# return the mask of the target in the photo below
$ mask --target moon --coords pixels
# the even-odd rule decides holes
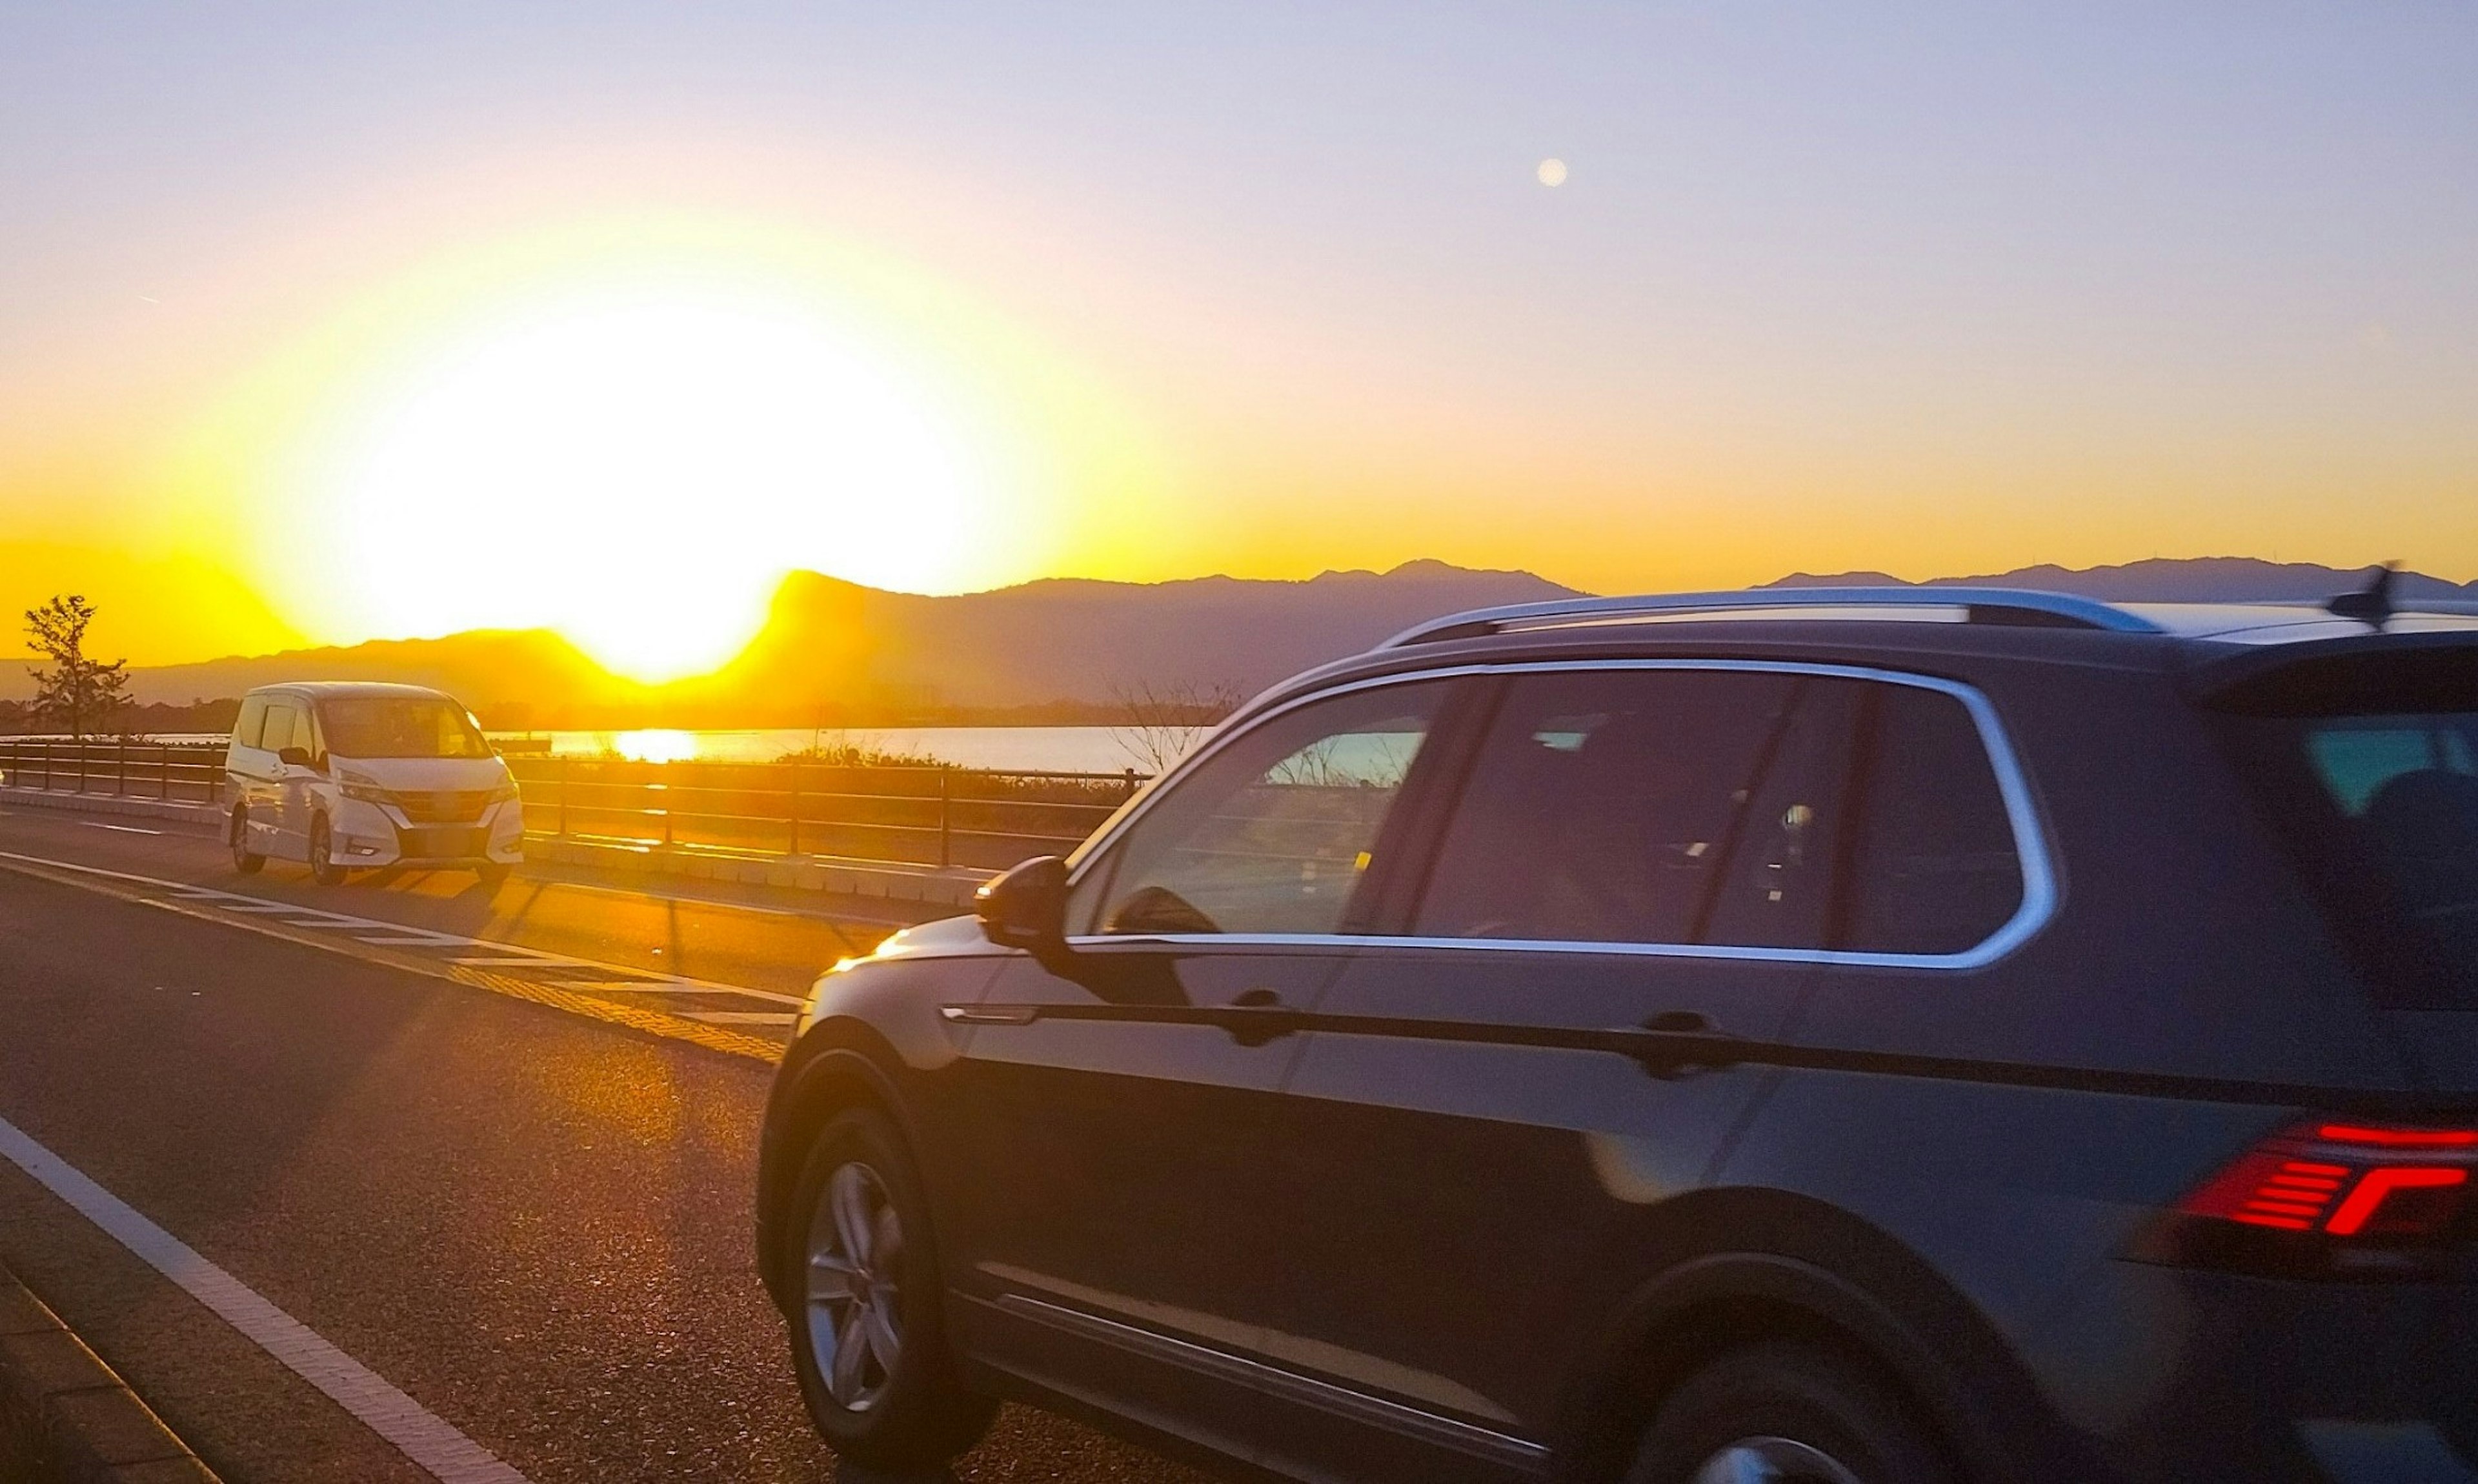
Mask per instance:
[[[1558,188],[1567,180],[1569,172],[1567,164],[1560,159],[1553,157],[1542,160],[1536,169],[1537,178],[1544,187]]]

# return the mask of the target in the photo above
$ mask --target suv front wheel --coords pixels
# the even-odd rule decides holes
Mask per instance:
[[[1866,1368],[1833,1348],[1802,1343],[1768,1343],[1727,1352],[1680,1385],[1656,1412],[1625,1484],[1956,1484],[1956,1476],[1907,1405]]]
[[[821,1130],[795,1190],[786,1258],[800,1279],[799,1310],[789,1316],[796,1368],[812,1419],[837,1452],[864,1467],[898,1473],[935,1471],[976,1443],[995,1414],[996,1402],[965,1391],[953,1376],[941,1321],[941,1281],[921,1187],[891,1122],[874,1110],[857,1109],[837,1116]]]

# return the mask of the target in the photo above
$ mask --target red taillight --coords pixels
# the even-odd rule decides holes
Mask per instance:
[[[2473,1168],[2478,1168],[2478,1129],[2313,1120],[2287,1128],[2238,1157],[2177,1205],[2169,1220],[2145,1240],[2143,1255],[2161,1259],[2286,1270],[2373,1273],[2420,1270],[2470,1225]]]

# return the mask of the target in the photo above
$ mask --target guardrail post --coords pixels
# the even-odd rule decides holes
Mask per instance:
[[[158,798],[162,801],[169,801],[171,748],[167,745],[159,745],[159,790]]]
[[[953,769],[942,767],[939,770],[939,865],[941,868],[951,868],[951,777]]]
[[[126,797],[128,770],[128,746],[126,741],[116,742],[116,754],[115,797]]]
[[[1131,798],[1138,787],[1136,771],[1131,766],[1124,769],[1125,789],[1123,799]]]
[[[796,759],[788,763],[789,772],[788,804],[789,833],[787,855],[798,856],[800,827],[799,763]]]
[[[43,792],[50,792],[52,783],[52,743],[47,738],[41,744],[41,788]]]
[[[569,835],[569,782],[572,760],[563,757],[556,760],[555,782],[557,792],[557,828],[559,836],[564,839]]]
[[[663,819],[663,843],[667,848],[674,844],[672,812],[670,808],[670,789],[669,780],[672,764],[666,763],[658,765],[663,770],[664,783],[653,787],[661,790],[664,795],[662,812]]]

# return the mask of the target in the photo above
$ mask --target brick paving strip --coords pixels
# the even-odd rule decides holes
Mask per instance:
[[[217,1478],[94,1353],[6,1269],[0,1267],[0,1480],[27,1484],[217,1484]]]

